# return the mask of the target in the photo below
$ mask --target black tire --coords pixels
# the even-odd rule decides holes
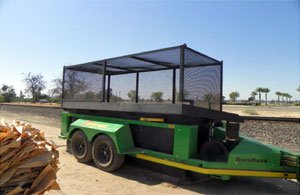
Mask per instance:
[[[92,152],[91,148],[91,144],[88,140],[86,136],[81,130],[77,131],[72,135],[71,142],[71,150],[75,158],[80,162],[84,163],[89,162],[92,160],[92,156],[91,152]]]
[[[92,148],[92,153],[93,159],[95,163],[98,168],[105,171],[110,172],[117,170],[122,166],[124,162],[125,156],[121,154],[118,154],[115,145],[111,139],[107,136],[105,135],[100,135],[94,140]]]
[[[225,145],[219,141],[213,140],[208,140],[210,141],[206,141],[201,147],[200,152],[200,157],[202,160],[216,162],[227,162],[228,156],[228,151]]]

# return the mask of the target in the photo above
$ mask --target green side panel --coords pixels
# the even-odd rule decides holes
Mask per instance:
[[[71,115],[67,112],[62,112],[61,115],[61,132],[59,137],[64,138],[64,139],[67,138],[68,134],[68,130],[70,123],[70,116],[68,115]]]
[[[240,169],[264,170],[273,170],[280,169],[281,167],[280,162],[281,154],[280,150],[277,150],[267,145],[264,145],[256,141],[252,140],[243,139],[231,152],[229,156],[228,163],[230,164],[234,164]]]
[[[128,124],[109,123],[107,122],[95,121],[89,120],[79,119],[77,120],[71,124],[70,128],[70,132],[74,131],[78,129],[82,130],[86,135],[88,139],[88,140],[92,142],[94,138],[98,135],[103,134],[107,135],[112,139],[116,146],[118,153],[124,153],[134,147],[134,144],[132,138],[130,129]]]
[[[175,125],[174,134],[175,134],[174,139],[174,157],[178,159],[182,159],[185,160],[196,155],[197,153],[197,146],[198,130],[198,126],[179,125]]]

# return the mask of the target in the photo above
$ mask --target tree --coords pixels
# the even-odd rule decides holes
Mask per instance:
[[[19,97],[20,99],[24,99],[25,97],[25,96],[22,90],[20,90],[19,93]]]
[[[234,103],[235,103],[237,98],[240,96],[239,92],[235,91],[236,92],[232,92],[229,94],[230,100]]]
[[[116,95],[111,94],[113,95],[110,96],[110,100],[108,101],[113,102],[121,102],[124,100],[122,98]]]
[[[63,82],[62,81],[62,77],[57,77],[52,80],[53,88],[52,87],[49,91],[50,97],[57,97],[61,98],[62,96],[62,86]]]
[[[184,95],[183,99],[188,98],[188,97],[190,93],[186,90],[184,90]],[[176,90],[176,100],[179,100],[179,91],[178,93],[176,89],[175,92]]]
[[[289,101],[290,103],[291,101],[292,96],[290,94],[289,93],[287,97]]]
[[[135,102],[136,100],[136,91],[134,90],[130,90],[127,94],[127,95],[132,102]]]
[[[79,71],[67,70],[66,72],[65,70],[64,91],[64,98],[69,99],[76,99],[75,95],[79,95],[83,92],[87,92],[86,91],[88,88],[90,83],[87,83],[85,79],[81,76]],[[102,91],[97,94],[100,97],[102,97]]]
[[[11,86],[5,85],[7,84],[3,84],[0,90],[1,101],[7,102],[11,102],[13,98],[17,97],[16,96],[15,89]]]
[[[300,92],[300,85],[296,90],[299,92]]]
[[[280,102],[280,96],[283,94],[281,92],[277,92],[275,93],[278,97],[278,106]]]
[[[213,101],[213,94],[211,93],[207,93],[203,95],[203,98],[204,102],[207,102],[209,110],[210,108],[211,110],[211,105]]]
[[[162,102],[162,100],[163,92],[153,92],[151,95],[151,99],[157,102]]]
[[[30,94],[32,97],[32,102],[36,102],[40,95],[41,95],[41,91],[45,89],[46,82],[43,79],[43,75],[40,74],[32,75],[30,71],[27,75],[24,74],[25,77],[23,81],[25,82],[26,87],[25,92]]]
[[[267,95],[270,91],[270,89],[268,88],[263,88],[262,92],[265,93],[265,105],[267,105]]]
[[[287,94],[285,93],[281,93],[282,101],[284,104],[284,96],[285,98]]]
[[[282,98],[283,103],[284,102],[284,98],[286,98],[285,101],[287,104],[289,94],[287,93],[283,93],[281,94]]]
[[[254,91],[257,92],[259,95],[259,103],[261,106],[261,94],[263,91],[263,87],[259,87]]]
[[[255,101],[257,93],[256,91],[252,91],[251,95],[254,99]]]
[[[5,84],[3,84],[1,88],[1,90],[3,93],[7,92],[7,91],[9,88],[9,86]]]

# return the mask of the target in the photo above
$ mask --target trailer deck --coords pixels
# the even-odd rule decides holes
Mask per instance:
[[[105,112],[113,114],[113,113],[118,114],[122,116],[123,113],[132,114],[138,114],[141,116],[152,114],[152,116],[159,115],[161,116],[166,115],[176,115],[184,117],[189,117],[207,119],[218,121],[224,120],[234,122],[244,122],[239,115],[235,114],[208,109],[184,104],[163,104],[157,103],[153,104],[133,103],[119,103],[87,102],[69,101],[65,101],[61,103],[64,110],[77,110],[80,114],[80,110],[85,110]]]

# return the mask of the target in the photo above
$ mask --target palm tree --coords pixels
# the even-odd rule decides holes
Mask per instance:
[[[284,101],[285,93],[281,93],[282,104],[283,103],[284,105]]]
[[[261,106],[261,93],[263,92],[263,88],[261,87],[259,87],[254,91],[258,92],[259,96],[259,103]]]
[[[286,99],[286,102],[289,103],[290,103],[292,96],[290,94],[286,93],[285,95]]]
[[[277,92],[275,93],[278,97],[278,106],[280,102],[280,96],[283,94],[281,92]]]
[[[258,92],[252,91],[251,95],[254,99],[255,100],[257,93]]]
[[[284,103],[284,98],[286,98],[286,103],[287,101],[287,99],[288,93],[282,93],[282,100]]]
[[[288,96],[289,102],[291,102],[291,99],[292,97],[289,93]]]
[[[290,96],[287,92],[285,98],[286,96],[286,101],[288,104],[289,99],[289,95]]]
[[[262,92],[265,93],[265,105],[267,105],[267,93],[271,92],[270,91],[270,89],[268,88],[263,88]]]

